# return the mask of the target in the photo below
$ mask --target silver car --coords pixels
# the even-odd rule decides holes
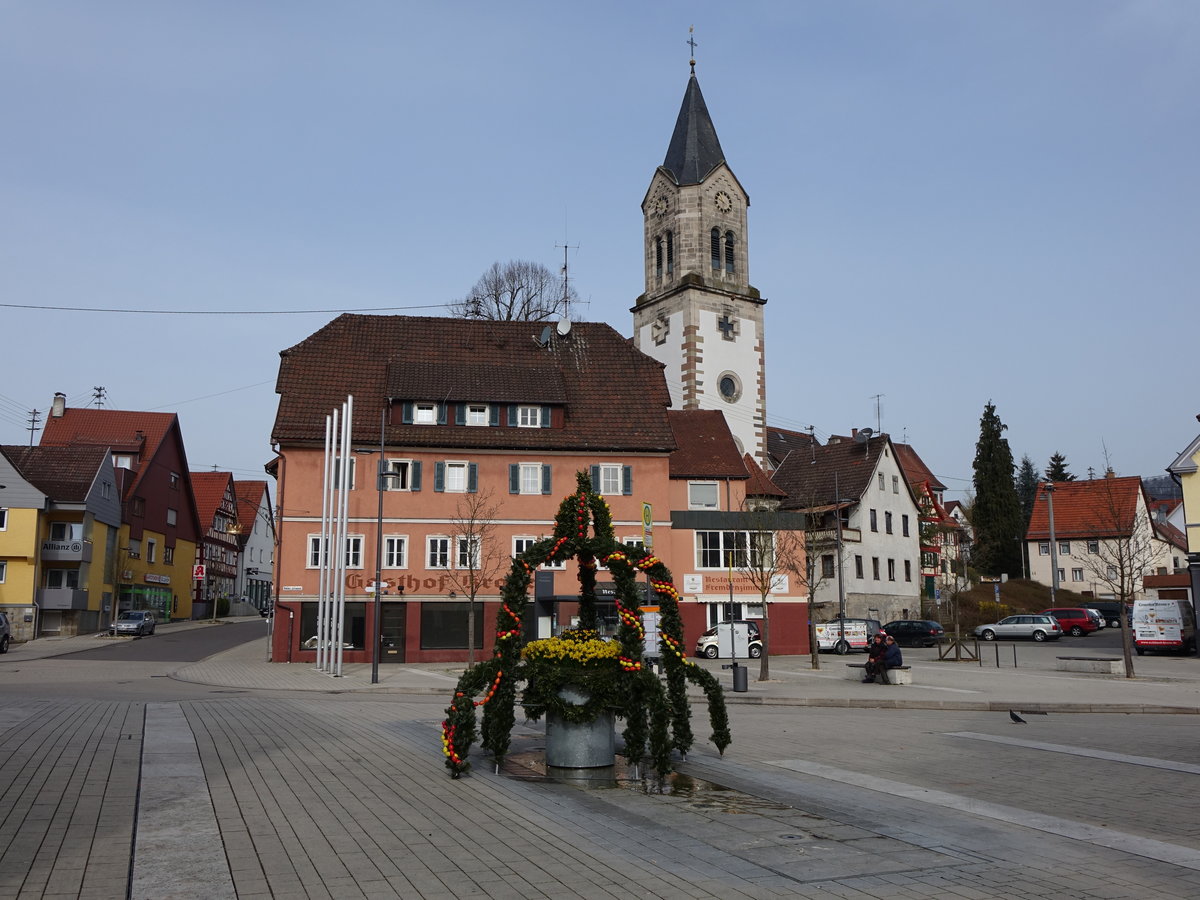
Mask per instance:
[[[153,612],[148,610],[127,610],[119,613],[117,620],[110,628],[110,632],[119,635],[130,635],[143,636],[149,634],[153,634],[156,626],[156,620]]]
[[[1010,639],[1025,638],[1040,642],[1048,640],[1056,640],[1063,635],[1062,627],[1054,617],[1048,615],[1032,614],[1023,614],[1006,617],[997,623],[978,626],[974,631],[975,636],[985,641],[993,641],[997,639]]]

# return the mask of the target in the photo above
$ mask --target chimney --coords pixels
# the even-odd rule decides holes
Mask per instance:
[[[64,415],[65,409],[65,394],[62,392],[56,392],[52,401],[51,414],[52,417],[60,418]]]

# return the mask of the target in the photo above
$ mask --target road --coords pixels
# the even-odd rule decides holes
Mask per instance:
[[[230,641],[264,641],[264,623],[247,623],[120,642],[64,657],[21,662],[17,653],[0,661],[0,897],[272,897],[723,898],[768,897],[1193,897],[1200,889],[1200,818],[1193,800],[1200,775],[1200,715],[1032,715],[1019,727],[1005,713],[955,710],[828,708],[741,704],[729,706],[735,742],[723,758],[701,739],[662,795],[632,784],[627,790],[584,791],[549,782],[521,765],[543,744],[542,726],[517,723],[510,767],[498,778],[483,759],[466,779],[448,780],[436,744],[446,697],[219,688],[171,680],[170,672]],[[994,677],[1040,679],[1048,699],[1070,684],[1041,669],[1009,668]],[[1020,658],[1034,662],[1072,645],[1018,646]],[[1104,645],[1094,637],[1072,640],[1095,651]]]

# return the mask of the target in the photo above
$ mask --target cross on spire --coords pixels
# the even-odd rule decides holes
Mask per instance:
[[[696,62],[695,57],[695,48],[697,44],[694,39],[694,26],[689,26],[689,38],[687,42],[690,48],[691,54],[690,65],[692,74],[694,74],[695,66]]]

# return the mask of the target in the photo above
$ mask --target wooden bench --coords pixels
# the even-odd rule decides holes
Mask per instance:
[[[1119,657],[1094,657],[1072,656],[1058,656],[1056,660],[1056,670],[1061,671],[1124,676],[1126,671],[1124,658]]]
[[[894,684],[909,685],[913,683],[912,669],[907,665],[888,669],[888,679]],[[847,663],[847,679],[861,681],[865,673],[866,663]]]

